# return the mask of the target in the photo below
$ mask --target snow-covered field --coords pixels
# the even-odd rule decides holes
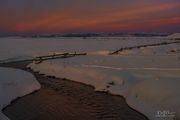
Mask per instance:
[[[28,38],[10,37],[8,38],[0,38],[0,61],[4,60],[15,61],[17,60],[31,58],[35,56],[41,55],[45,55],[50,54],[54,52],[86,52],[94,54],[98,53],[99,54],[103,54],[120,48],[121,47],[135,46],[136,45],[147,44],[163,42],[165,38],[158,37],[154,37],[150,38],[146,37],[109,37],[85,38],[87,39],[81,38]],[[171,41],[167,39],[166,41]]]
[[[4,62],[11,60],[15,60],[29,58],[39,55],[46,55],[55,52],[87,52],[88,56],[80,56],[64,59],[60,59],[44,61],[40,64],[33,64],[28,65],[35,70],[45,74],[52,75],[63,78],[67,78],[76,81],[95,86],[95,90],[100,91],[107,91],[113,94],[121,95],[125,97],[128,104],[135,109],[145,114],[152,120],[160,120],[165,118],[173,119],[173,116],[180,118],[180,54],[180,43],[153,47],[147,47],[138,49],[126,50],[121,52],[117,55],[108,55],[109,52],[116,50],[122,47],[125,47],[164,42],[173,41],[173,36],[169,37],[127,37],[85,38],[87,39],[79,38],[0,38],[0,47],[1,61]]]
[[[6,106],[9,104],[10,104],[10,102],[18,97],[20,97],[30,93],[36,90],[40,89],[40,84],[38,83],[33,75],[27,72],[21,70],[9,68],[1,68],[0,66],[0,110],[1,110]],[[9,120],[6,116],[1,113],[1,111],[0,112],[0,120]]]

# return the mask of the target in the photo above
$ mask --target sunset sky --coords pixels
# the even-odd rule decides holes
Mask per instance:
[[[180,0],[0,0],[0,32],[57,32],[61,33],[68,32],[180,32]]]

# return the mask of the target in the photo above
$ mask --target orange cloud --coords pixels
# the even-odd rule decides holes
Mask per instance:
[[[175,3],[146,5],[138,5],[129,7],[125,9],[111,9],[106,13],[108,14],[95,14],[85,15],[83,12],[83,17],[81,12],[72,9],[68,11],[58,11],[54,13],[47,14],[47,15],[37,19],[35,17],[34,20],[21,22],[16,24],[11,30],[24,32],[33,31],[54,32],[63,32],[75,30],[98,30],[98,29],[103,31],[106,29],[110,29],[114,30],[119,29],[133,29],[144,28],[144,29],[152,27],[162,26],[168,24],[179,24],[179,17],[172,17],[164,16],[167,18],[154,18],[153,15],[156,14],[160,16],[162,12],[171,10],[180,6],[180,2]],[[149,18],[150,19],[146,20],[148,16]],[[102,9],[101,7],[101,11],[103,11]],[[108,10],[103,10],[106,11]]]

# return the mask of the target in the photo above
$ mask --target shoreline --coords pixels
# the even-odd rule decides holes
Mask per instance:
[[[70,119],[74,120],[79,119],[86,119],[90,120],[95,119],[119,119],[124,120],[128,119],[137,120],[149,120],[146,116],[132,108],[128,105],[123,97],[119,95],[112,95],[105,92],[98,92],[94,91],[94,87],[83,83],[80,83],[66,79],[57,78],[43,75],[36,72],[36,73],[26,67],[27,64],[31,63],[31,61],[24,61],[22,62],[17,62],[2,64],[0,64],[1,67],[11,67],[24,70],[29,72],[33,74],[41,85],[43,85],[41,89],[23,97],[13,100],[10,105],[6,106],[3,110],[3,113],[7,116],[12,120],[16,120],[25,119],[29,120],[38,119],[53,119],[51,120],[60,119],[65,119],[69,120]],[[35,110],[36,107],[41,107]],[[43,106],[45,107],[43,110]]]

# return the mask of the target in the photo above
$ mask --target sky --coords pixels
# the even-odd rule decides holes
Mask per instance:
[[[56,33],[79,32],[180,32],[180,0],[0,0],[0,32],[52,32]]]

